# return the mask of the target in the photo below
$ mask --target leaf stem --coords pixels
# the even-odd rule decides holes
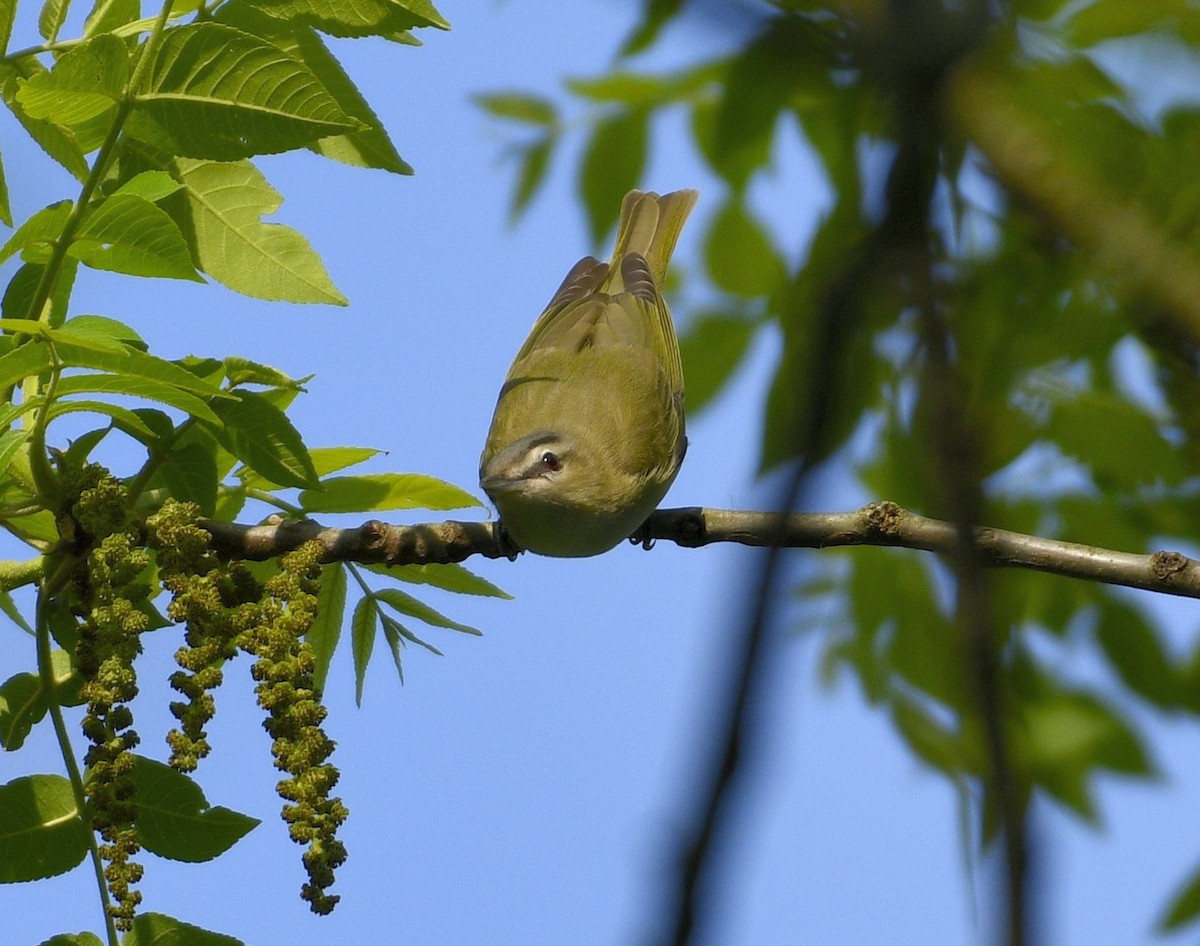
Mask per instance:
[[[36,609],[36,645],[39,676],[79,816],[87,822],[87,804],[82,774],[74,755],[61,707],[55,696],[56,685],[52,668],[48,605],[54,589],[61,587],[74,564],[73,559],[65,558],[53,575],[46,578],[39,592]],[[118,939],[114,921],[108,910],[110,900],[102,862],[94,834],[89,825],[86,835],[89,853],[96,879],[105,925],[108,946],[118,946]]]

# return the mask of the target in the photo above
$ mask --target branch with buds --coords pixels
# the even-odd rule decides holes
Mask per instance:
[[[633,539],[648,547],[659,540],[693,548],[720,542],[733,542],[745,545],[816,549],[849,546],[880,546],[909,548],[949,555],[956,554],[955,528],[951,523],[911,513],[886,500],[850,512],[778,514],[693,507],[661,509],[652,514]],[[516,550],[496,523],[451,521],[408,526],[390,525],[374,519],[354,528],[330,528],[311,520],[295,521],[279,520],[256,526],[203,520],[201,525],[212,534],[214,550],[226,557],[260,560],[278,556],[314,539],[325,549],[324,559],[391,565],[460,562],[475,554],[491,558],[514,557]],[[975,528],[975,542],[989,567],[1027,568],[1075,578],[1200,599],[1200,563],[1178,552],[1129,553],[987,527]]]

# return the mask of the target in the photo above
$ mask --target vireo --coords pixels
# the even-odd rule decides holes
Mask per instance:
[[[634,533],[661,501],[677,474],[686,449],[683,374],[677,336],[660,287],[681,230],[698,196],[694,189],[661,195],[634,190],[627,194],[622,204],[614,252],[610,264],[586,256],[571,269],[516,356],[500,392],[480,464],[480,484],[498,508],[501,521],[515,543],[528,550],[548,556],[588,556],[606,551]]]

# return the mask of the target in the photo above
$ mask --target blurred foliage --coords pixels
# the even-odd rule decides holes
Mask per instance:
[[[914,189],[893,193],[887,158],[913,142],[929,150],[933,175],[927,205],[930,294],[944,321],[965,415],[975,434],[985,506],[982,524],[1134,552],[1200,544],[1200,113],[1194,83],[1200,64],[1200,5],[1192,0],[1019,0],[1010,4],[860,1],[711,4],[649,0],[611,73],[567,82],[568,104],[515,91],[480,97],[481,106],[512,129],[510,152],[519,167],[513,214],[533,201],[563,140],[586,128],[577,188],[596,241],[613,226],[614,195],[642,183],[658,118],[683,112],[694,148],[724,188],[705,191],[701,267],[678,293],[690,409],[704,408],[736,370],[759,332],[784,340],[762,413],[762,469],[795,462],[797,420],[823,308],[846,279],[862,282],[845,344],[846,369],[826,398],[835,414],[819,455],[850,466],[868,494],[931,515],[947,515],[945,475],[932,456],[926,346],[905,264],[883,254],[865,281],[856,267],[898,204],[924,198]],[[1190,717],[1200,712],[1200,644],[1174,646],[1137,596],[1038,573],[994,573],[990,593],[1000,641],[1005,723],[1023,798],[1038,794],[1098,825],[1095,779],[1104,772],[1142,778],[1155,775],[1154,747],[1133,720],[1147,711]],[[823,635],[827,673],[851,673],[915,755],[959,786],[978,783],[988,759],[947,569],[924,556],[887,550],[823,553],[800,588],[810,626]],[[637,57],[688,16],[692,27],[747,38],[727,54],[659,73],[637,69]],[[779,180],[772,159],[798,129],[819,165],[828,193],[815,199],[810,181]],[[1160,927],[1173,930],[1200,918],[1199,872],[1164,907]],[[914,82],[929,83],[935,108],[922,127],[906,109]],[[1071,666],[1106,667],[1107,681],[1075,677]],[[1137,83],[1129,61],[1165,63]],[[811,237],[804,217],[820,214]]]

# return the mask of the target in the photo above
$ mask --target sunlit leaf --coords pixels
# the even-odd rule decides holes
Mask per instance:
[[[320,488],[305,490],[300,497],[301,507],[309,512],[362,512],[418,508],[436,510],[455,509],[482,505],[475,497],[458,487],[427,475],[400,473],[384,473],[330,478],[322,481]]]
[[[83,861],[88,849],[88,830],[78,811],[70,782],[66,778],[55,775],[33,775],[18,778],[0,786],[0,884],[39,880],[67,872]]]

